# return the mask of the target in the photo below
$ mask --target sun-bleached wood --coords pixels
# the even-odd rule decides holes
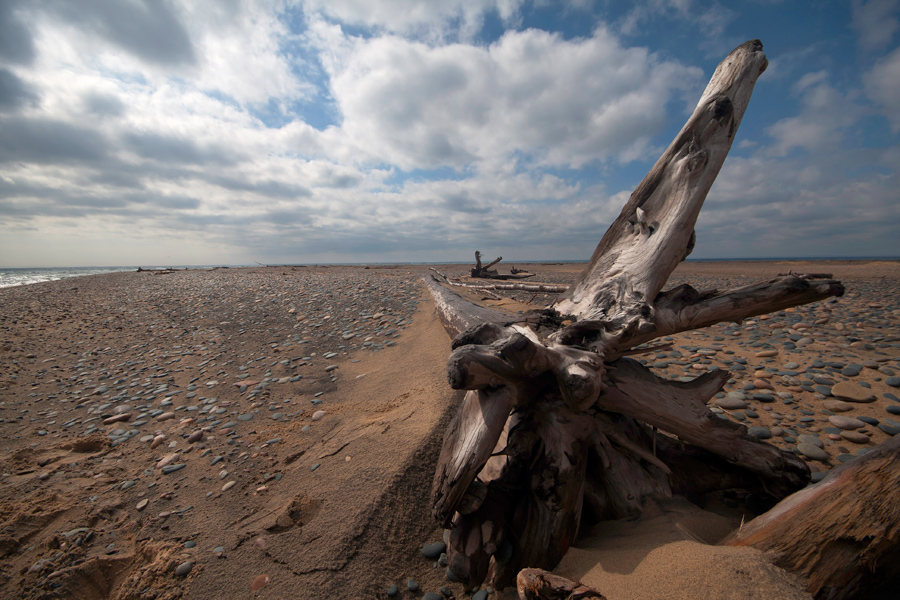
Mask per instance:
[[[466,282],[454,280],[433,268],[429,269],[434,271],[441,282],[448,285],[478,290],[488,290],[525,291],[539,293],[550,293],[557,294],[567,290],[569,286],[543,283],[482,283]]]
[[[632,329],[642,331],[654,327],[651,304],[675,268],[691,251],[695,242],[694,227],[704,200],[722,165],[732,144],[758,77],[768,65],[760,40],[751,40],[737,47],[718,66],[692,115],[675,139],[633,193],[620,214],[600,241],[590,261],[574,285],[557,299],[553,306],[559,313],[575,317],[580,321],[600,321],[622,332]]]
[[[693,115],[602,239],[589,264],[573,286],[548,309],[517,314],[478,307],[429,277],[426,281],[438,313],[453,341],[447,377],[452,388],[468,391],[446,434],[432,487],[432,511],[440,523],[451,526],[448,560],[450,572],[468,586],[478,586],[486,579],[499,589],[512,584],[521,568],[553,568],[575,538],[582,518],[613,519],[640,515],[645,499],[678,493],[694,499],[721,490],[741,489],[768,507],[807,484],[811,474],[799,457],[751,437],[744,426],[723,421],[708,410],[705,403],[725,384],[726,372],[711,372],[688,383],[661,380],[626,355],[649,351],[643,344],[661,336],[778,310],[842,294],[840,283],[791,275],[736,290],[699,292],[687,285],[661,292],[671,272],[694,246],[693,229],[700,207],[730,147],[755,82],[767,62],[758,39],[739,46],[719,66]]]

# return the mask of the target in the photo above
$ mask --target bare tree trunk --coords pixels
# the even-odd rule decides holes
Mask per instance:
[[[447,567],[456,578],[473,587],[488,578],[498,589],[514,583],[517,572],[526,567],[554,568],[575,538],[583,516],[611,519],[639,515],[645,498],[682,493],[692,497],[736,486],[752,492],[771,505],[806,485],[810,477],[807,465],[795,455],[750,437],[743,426],[723,421],[709,411],[705,402],[723,386],[727,373],[710,373],[686,384],[659,379],[635,361],[625,358],[635,347],[661,336],[777,310],[842,294],[841,284],[793,275],[731,291],[696,291],[688,285],[662,292],[670,273],[694,246],[693,228],[704,199],[731,146],[757,77],[768,65],[759,40],[738,46],[718,67],[691,118],[638,188],[602,239],[584,273],[548,309],[515,315],[478,307],[429,278],[428,285],[446,329],[454,339],[447,370],[450,386],[469,391],[446,433],[432,488],[432,511],[440,523],[451,528]]]

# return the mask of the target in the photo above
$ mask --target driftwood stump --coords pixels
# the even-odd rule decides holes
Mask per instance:
[[[627,355],[656,338],[725,321],[733,321],[843,294],[840,282],[793,275],[730,291],[698,291],[687,285],[662,291],[671,273],[695,246],[694,226],[704,199],[727,156],[757,78],[768,65],[760,42],[754,39],[739,46],[719,65],[691,117],[612,223],[580,277],[545,310],[514,315],[474,305],[430,277],[427,282],[442,322],[454,340],[447,374],[452,388],[469,390],[446,433],[432,488],[432,510],[439,523],[451,528],[448,575],[472,587],[488,579],[497,589],[515,584],[517,574],[526,567],[553,569],[574,540],[583,517],[598,520],[640,515],[645,498],[678,494],[697,497],[712,491],[739,488],[751,492],[768,507],[808,484],[811,475],[803,459],[749,436],[745,427],[717,418],[705,405],[729,378],[727,372],[710,372],[686,384],[660,379]]]
[[[500,274],[498,271],[490,268],[502,261],[502,256],[497,258],[486,265],[482,265],[480,251],[476,250],[475,255],[476,265],[470,270],[470,277],[475,278],[500,280],[521,279],[527,279],[535,275],[512,267],[510,274]]]

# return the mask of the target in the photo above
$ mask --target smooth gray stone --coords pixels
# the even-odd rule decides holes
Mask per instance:
[[[236,420],[243,421],[248,421],[252,419],[254,415],[251,413],[244,413],[246,414],[239,415]]]
[[[175,570],[175,576],[184,576],[188,574],[192,570],[193,566],[193,562],[188,561],[179,565]]]
[[[742,399],[738,399],[733,397],[726,397],[724,398],[720,398],[715,401],[715,405],[719,407],[724,409],[733,410],[745,408],[748,406],[748,403]]]
[[[397,595],[399,591],[399,589],[395,584],[391,584],[388,588],[386,593],[389,597],[393,597]]]
[[[444,600],[444,597],[440,593],[434,592],[427,592],[423,595],[422,600]]]
[[[899,388],[900,388],[900,377],[888,377],[883,381],[888,385],[892,387]]]
[[[414,592],[418,590],[419,588],[419,584],[413,579],[409,579],[407,583],[407,587],[410,591]]]
[[[421,550],[422,555],[426,558],[435,560],[439,558],[441,554],[446,551],[446,544],[442,541],[425,544]]]
[[[824,479],[827,475],[827,473],[823,472],[819,471],[821,472],[813,472],[811,475],[811,483],[815,484],[819,482]]]
[[[748,433],[758,439],[768,439],[772,437],[772,433],[767,427],[761,426],[753,426],[748,428]]]
[[[829,457],[827,452],[815,445],[801,442],[797,446],[797,450],[806,457],[814,460],[827,461]]]
[[[183,469],[186,465],[184,462],[179,464],[171,465],[164,466],[161,470],[163,474],[169,474],[177,471]]]
[[[486,590],[479,590],[479,591],[474,594],[473,593],[472,600],[487,600],[488,596],[488,594]]]
[[[824,448],[824,443],[816,436],[809,434],[802,434],[797,437],[797,441],[801,443],[806,443],[814,445],[820,448]]]
[[[900,433],[900,428],[891,426],[885,423],[880,423],[877,427],[885,433],[889,435],[894,436]]]

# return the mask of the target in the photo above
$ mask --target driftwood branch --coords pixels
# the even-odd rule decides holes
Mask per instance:
[[[603,349],[606,357],[613,358],[633,347],[660,337],[709,326],[721,322],[739,322],[746,318],[769,313],[843,294],[844,288],[839,282],[830,280],[811,281],[797,276],[790,276],[719,293],[716,289],[700,293],[687,284],[659,294],[646,308],[649,316],[644,319],[642,327],[621,329],[619,324],[593,320],[578,321],[556,333],[554,338],[561,343],[586,345]]]
[[[580,320],[597,320],[615,324],[621,330],[653,328],[649,305],[657,295],[679,262],[683,260],[694,243],[694,226],[705,198],[727,156],[749,101],[755,82],[768,63],[758,39],[741,44],[720,63],[693,113],[675,139],[633,193],[620,214],[603,236],[586,268],[569,291],[561,295],[554,306],[560,313],[576,317]]]

